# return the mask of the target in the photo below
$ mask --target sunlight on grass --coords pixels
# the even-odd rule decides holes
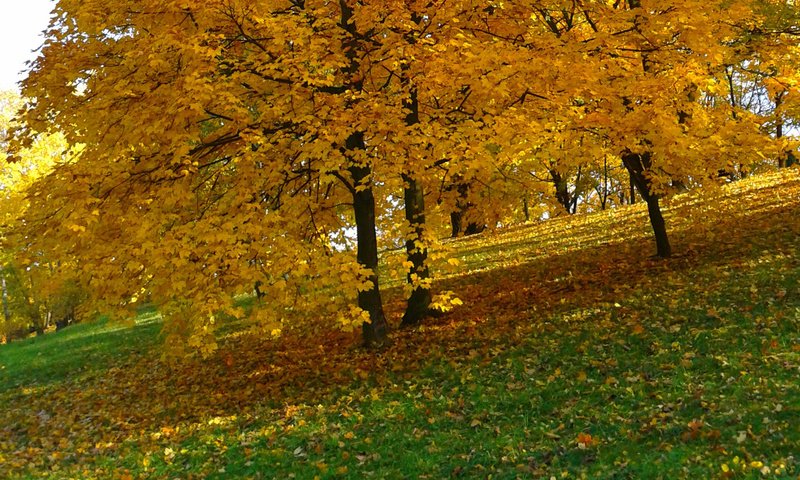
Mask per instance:
[[[800,258],[796,243],[800,235],[800,176],[796,172],[750,178],[707,193],[680,195],[670,202],[665,214],[679,255],[668,261],[653,259],[646,213],[642,206],[533,224],[445,243],[462,262],[459,270],[443,273],[435,288],[455,291],[466,304],[413,330],[395,331],[392,346],[377,356],[359,349],[357,335],[319,328],[313,331],[292,330],[277,341],[251,334],[246,321],[225,325],[216,356],[165,361],[157,349],[160,318],[154,310],[140,313],[133,325],[98,322],[0,347],[0,476],[7,478],[347,478],[582,478],[794,478],[798,474],[800,373]],[[400,288],[387,291],[389,316],[397,320],[402,307]]]

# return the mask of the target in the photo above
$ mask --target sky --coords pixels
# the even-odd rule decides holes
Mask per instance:
[[[18,89],[16,83],[25,76],[20,72],[26,69],[25,62],[33,59],[37,56],[34,51],[42,45],[43,39],[41,32],[47,27],[51,11],[55,4],[53,0],[0,0],[0,90]]]

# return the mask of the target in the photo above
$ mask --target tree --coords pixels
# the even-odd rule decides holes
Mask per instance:
[[[298,297],[333,313],[341,309],[324,301],[337,283],[359,306],[339,320],[363,329],[366,344],[379,347],[387,338],[378,285],[373,184],[376,132],[365,132],[384,112],[374,104],[381,94],[367,74],[375,67],[363,57],[381,48],[368,24],[379,15],[354,18],[355,12],[346,2],[306,5],[302,2],[195,2],[139,2],[137,9],[121,9],[102,2],[60,3],[47,43],[24,88],[37,100],[30,103],[27,116],[31,132],[63,127],[72,143],[86,143],[84,154],[64,172],[74,179],[70,184],[51,178],[52,198],[40,207],[60,212],[37,226],[54,231],[56,241],[81,257],[94,291],[114,305],[127,305],[145,288],[172,318],[171,327],[205,348],[214,348],[210,332],[219,312],[240,316],[230,294],[247,291],[260,280],[276,311],[264,317],[264,328],[272,332],[290,324]],[[358,258],[330,249],[332,240],[352,221],[358,231]],[[352,205],[351,221],[338,208],[344,201]],[[79,226],[75,236],[67,226]]]
[[[30,205],[37,200],[30,197],[33,185],[44,176],[53,175],[76,151],[67,147],[63,134],[55,133],[37,137],[30,147],[17,152],[13,163],[4,162],[0,171],[0,220],[2,228],[0,263],[0,280],[2,287],[3,318],[0,324],[0,335],[11,338],[33,332],[41,334],[56,323],[64,326],[77,320],[79,308],[85,297],[74,276],[73,261],[54,261],[35,248],[25,229],[26,223],[32,221]],[[7,153],[12,133],[19,126],[14,119],[16,112],[23,104],[23,100],[15,91],[0,92],[0,152]]]
[[[769,157],[773,148],[763,135],[765,119],[739,106],[712,101],[726,66],[767,51],[749,38],[772,38],[781,50],[786,42],[758,30],[768,24],[751,0],[622,2],[576,1],[488,2],[484,0],[420,1],[185,0],[116,2],[59,2],[41,55],[24,85],[29,100],[15,150],[30,144],[43,132],[62,131],[71,145],[86,145],[79,155],[29,187],[30,246],[49,259],[80,258],[81,279],[108,308],[127,307],[146,294],[158,302],[168,319],[167,328],[204,350],[214,349],[212,331],[221,314],[241,316],[232,295],[252,292],[254,284],[270,300],[256,316],[262,329],[272,333],[309,320],[309,312],[336,319],[346,328],[361,328],[366,345],[381,347],[388,339],[378,274],[378,221],[404,225],[410,297],[404,324],[416,324],[433,304],[428,253],[430,219],[475,207],[486,217],[462,222],[480,226],[513,218],[521,199],[532,195],[530,172],[540,172],[543,160],[566,208],[573,211],[591,195],[591,181],[603,161],[619,158],[648,206],[660,256],[671,254],[659,201],[679,185],[696,186],[717,181],[715,173],[732,166],[743,152],[758,151]],[[581,171],[578,191],[564,190],[565,177]],[[356,255],[341,247],[354,228],[357,238]],[[466,194],[446,186],[467,182]],[[443,202],[426,202],[426,194],[439,194]]]
[[[464,140],[486,123],[474,121],[475,112],[460,113],[470,95],[485,100],[488,86],[449,86],[454,78],[467,82],[486,81],[466,71],[445,47],[463,30],[455,24],[484,7],[480,1],[444,7],[417,2],[273,2],[137,2],[135,10],[100,1],[59,3],[42,54],[24,85],[30,99],[25,114],[28,140],[40,132],[63,129],[70,143],[87,145],[79,158],[35,187],[50,194],[35,209],[56,212],[30,228],[49,234],[39,249],[79,256],[89,286],[108,309],[132,304],[145,291],[161,306],[168,318],[168,327],[201,348],[214,349],[212,331],[219,313],[240,316],[231,295],[252,291],[255,282],[271,301],[262,323],[267,331],[278,331],[305,317],[301,311],[328,312],[346,326],[363,328],[365,344],[379,346],[385,342],[387,329],[379,292],[374,185],[404,179],[409,187],[412,225],[422,225],[421,186],[428,167],[445,152],[473,149]],[[357,231],[357,258],[334,247],[345,231],[354,226]],[[410,248],[414,274],[425,277],[424,248]],[[412,119],[413,96],[431,114],[418,122]],[[357,308],[346,309],[330,298],[357,298]],[[423,138],[436,138],[435,149],[413,147]],[[410,64],[411,49],[434,62]],[[453,114],[433,122],[444,108]],[[417,35],[418,43],[409,43],[409,31]],[[453,126],[450,118],[464,116]]]
[[[573,124],[602,136],[622,160],[640,194],[647,203],[659,257],[669,257],[671,252],[666,226],[660,207],[660,200],[676,182],[702,184],[748,148],[765,148],[764,138],[759,131],[759,121],[751,115],[732,116],[728,107],[703,104],[704,93],[715,88],[715,72],[724,68],[726,58],[735,53],[732,41],[753,18],[753,11],[749,2],[735,2],[722,7],[688,1],[668,4],[659,2],[644,4],[636,0],[612,4],[595,4],[582,11],[585,21],[581,36],[599,76],[581,83],[587,86],[575,92],[584,105]]]

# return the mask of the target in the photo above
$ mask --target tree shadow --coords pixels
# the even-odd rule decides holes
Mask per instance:
[[[731,209],[726,205],[675,203],[667,210],[672,239],[680,253],[672,260],[651,259],[651,239],[639,236],[594,244],[588,241],[563,248],[563,253],[530,253],[548,249],[548,244],[534,244],[536,234],[517,242],[497,242],[466,250],[469,256],[479,251],[488,256],[502,244],[503,251],[520,257],[518,263],[494,262],[482,270],[440,279],[435,288],[456,291],[466,304],[415,329],[394,331],[392,345],[378,354],[361,350],[358,334],[327,330],[310,335],[297,330],[276,341],[246,336],[233,337],[223,342],[220,351],[210,359],[190,358],[173,365],[152,352],[125,358],[93,377],[50,384],[26,400],[14,399],[16,407],[5,412],[0,432],[10,445],[34,445],[42,431],[41,418],[35,415],[19,416],[20,411],[47,411],[49,421],[68,426],[69,438],[76,445],[93,444],[98,437],[118,446],[128,441],[145,442],[150,434],[175,425],[199,425],[215,416],[257,417],[263,421],[281,417],[289,406],[330,404],[365,383],[381,384],[411,378],[425,365],[445,359],[467,358],[475,351],[517,346],[550,319],[581,309],[603,309],[655,283],[662,274],[685,273],[697,268],[751,268],[738,263],[742,258],[775,248],[776,242],[763,240],[781,238],[790,251],[800,236],[800,221],[797,215],[798,199],[781,198],[777,189],[746,208]],[[387,310],[397,320],[402,309],[402,288],[388,290]],[[640,230],[647,220],[644,212],[619,216],[619,220],[632,224],[626,231]],[[599,223],[587,222],[573,233],[594,239]],[[100,350],[122,342],[115,332],[106,340],[96,339]],[[700,227],[691,218],[699,213],[717,220]],[[87,450],[86,456],[113,452],[114,446],[107,451]],[[65,349],[64,355],[85,355],[80,351]]]

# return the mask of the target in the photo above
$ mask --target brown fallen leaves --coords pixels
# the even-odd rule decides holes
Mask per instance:
[[[0,477],[65,468],[78,477],[86,468],[94,476],[112,475],[94,461],[98,457],[120,457],[133,450],[163,457],[165,450],[209,426],[233,430],[246,428],[257,419],[274,425],[273,435],[294,427],[300,411],[322,403],[346,412],[349,397],[373,395],[390,382],[388,376],[412,380],[424,363],[444,359],[456,366],[472,358],[490,358],[535,332],[552,327],[540,321],[566,311],[601,304],[613,306],[617,297],[635,286],[649,283],[654,277],[704,262],[711,264],[733,262],[751,241],[768,229],[800,228],[792,213],[776,196],[773,203],[762,204],[758,214],[750,215],[746,209],[727,211],[708,227],[728,234],[717,242],[704,242],[704,229],[691,228],[690,208],[674,203],[670,221],[679,245],[694,245],[694,250],[667,262],[648,259],[649,245],[643,245],[644,233],[606,245],[574,247],[558,256],[538,256],[513,265],[489,265],[491,269],[443,280],[441,288],[455,290],[467,304],[414,330],[395,330],[392,345],[378,355],[360,349],[357,335],[338,331],[288,332],[279,342],[237,334],[223,340],[221,349],[210,359],[187,358],[174,365],[161,359],[156,351],[125,357],[108,370],[73,374],[59,383],[14,389],[0,393]],[[569,245],[558,227],[569,228],[568,223],[513,230],[521,249]],[[697,419],[681,434],[684,441],[701,438],[713,441],[718,433]],[[463,242],[463,252],[469,262],[470,250],[489,245],[503,245],[509,234],[501,234]],[[615,221],[617,213],[607,212],[588,218],[586,229],[603,229]],[[396,323],[402,313],[402,292],[389,292],[388,310]],[[796,174],[783,184],[784,198],[800,198],[800,179]],[[643,332],[639,312],[629,311],[622,318],[634,336]],[[599,445],[599,439],[583,432],[573,442],[584,449]],[[539,243],[526,246],[525,237],[535,235]],[[570,277],[570,289],[554,280]],[[732,229],[746,222],[748,229]],[[585,371],[577,381],[586,381]],[[476,427],[482,420],[471,420]]]

